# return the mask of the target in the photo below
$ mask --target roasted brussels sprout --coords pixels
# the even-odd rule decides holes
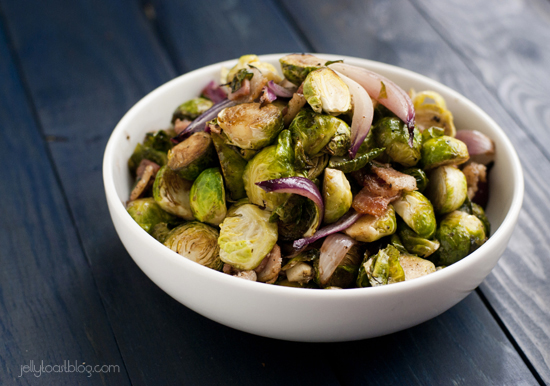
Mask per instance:
[[[384,147],[387,155],[394,161],[406,167],[411,167],[417,164],[421,157],[422,137],[418,129],[414,128],[413,147],[409,146],[409,132],[404,122],[397,118],[388,117],[380,119],[373,128],[373,133],[376,144],[380,147]]]
[[[197,220],[214,225],[218,225],[222,222],[226,215],[227,211],[223,178],[219,168],[211,168],[203,171],[194,182],[190,191],[190,205],[192,213]]]
[[[436,222],[434,210],[431,202],[421,193],[417,191],[406,192],[406,190],[399,199],[393,203],[395,210],[408,226],[421,237],[428,238],[432,237],[436,229]]]
[[[279,237],[283,240],[295,240],[304,237],[312,236],[316,230],[321,217],[318,208],[312,201],[305,197],[299,195],[293,194],[281,205],[274,209],[270,221],[277,221]]]
[[[313,110],[318,113],[324,112],[328,114],[336,115],[348,112],[351,108],[351,95],[347,84],[332,70],[328,68],[321,68],[311,72],[307,76],[303,84],[303,94],[306,100]]]
[[[437,265],[443,265],[448,266],[460,260],[474,251],[485,242],[486,236],[483,223],[475,216],[457,210],[446,215],[442,220],[436,232],[435,237],[441,244],[434,256]]]
[[[440,243],[436,240],[431,240],[421,237],[409,227],[405,224],[401,222],[398,226],[398,232],[400,239],[407,251],[413,254],[417,255],[421,257],[427,257],[433,254],[439,247]]]
[[[349,129],[348,125],[342,120],[330,115],[324,115],[315,113],[308,109],[302,109],[294,119],[289,127],[295,148],[295,159],[298,168],[304,169],[309,162],[309,157],[315,156],[323,150],[342,126]]]
[[[127,206],[127,210],[130,215],[145,231],[150,232],[155,225],[162,222],[173,223],[176,219],[176,218],[162,209],[155,201],[152,197],[133,200]]]
[[[405,281],[411,280],[419,277],[427,275],[436,271],[435,265],[430,261],[413,255],[407,254],[402,253],[399,258],[399,263],[404,273]]]
[[[132,155],[128,161],[128,166],[131,173],[135,176],[137,168],[143,159],[149,160],[161,166],[165,165],[167,162],[167,156],[165,152],[160,151],[148,146],[143,145],[139,143],[136,146]]]
[[[356,281],[357,287],[379,286],[393,283],[403,281],[405,280],[405,274],[399,262],[400,253],[398,249],[389,244],[386,248],[382,249],[375,255],[369,258],[366,256],[359,268],[358,276]]]
[[[481,206],[477,204],[472,202],[471,204],[472,206],[472,214],[476,217],[483,223],[484,227],[485,234],[487,238],[490,236],[491,227],[490,222],[486,215],[484,210]]]
[[[243,181],[247,195],[251,203],[264,207],[270,211],[282,204],[287,200],[289,194],[285,193],[267,193],[255,184],[258,182],[286,177],[290,177],[294,175],[294,153],[292,146],[290,131],[284,129],[279,135],[277,145],[269,146],[263,149],[257,154],[247,164],[243,176]]]
[[[344,156],[348,154],[348,151],[351,145],[351,132],[350,127],[346,124],[339,124],[336,132],[325,147],[324,151],[331,155],[336,156]]]
[[[202,171],[215,165],[216,155],[210,134],[202,132],[198,132],[193,134],[170,150],[168,153],[168,166],[179,174],[184,179],[191,181],[195,180]]]
[[[453,137],[455,136],[456,132],[455,126],[454,126],[452,113],[447,109],[445,101],[441,95],[432,91],[425,91],[418,93],[413,92],[411,96],[414,106],[416,114],[415,119],[416,126],[422,131],[434,126],[443,128],[446,135]],[[435,103],[427,103],[431,100]]]
[[[172,124],[178,119],[182,120],[186,119],[192,121],[212,107],[214,103],[210,100],[202,97],[198,97],[187,101],[179,106],[174,112],[172,118]]]
[[[167,166],[163,166],[158,172],[153,187],[153,196],[158,205],[167,212],[185,219],[186,220],[193,220],[194,218],[191,209],[189,196],[192,183],[179,177],[179,175]]]
[[[449,213],[459,208],[464,202],[467,197],[467,185],[466,178],[462,172],[456,167],[447,165],[439,167],[429,173],[430,182],[425,192],[426,196],[430,199],[434,209],[437,214],[444,214]]]
[[[227,145],[219,134],[211,133],[211,137],[218,155],[222,172],[224,177],[226,187],[229,192],[229,197],[231,201],[236,201],[242,198],[246,197],[242,176],[244,172],[247,162],[234,147]]]
[[[364,215],[358,219],[358,220],[343,232],[357,241],[366,242],[372,242],[396,232],[397,225],[394,208],[390,205],[389,205],[385,213],[380,216]]]
[[[306,165],[307,178],[313,181],[314,180],[323,173],[328,164],[330,156],[327,154],[320,154],[310,159],[309,165]]]
[[[261,107],[260,103],[243,103],[224,109],[218,114],[217,123],[223,130],[223,134],[227,139],[228,143],[243,149],[260,149],[271,143],[284,128],[282,115],[279,109],[275,106],[271,104]]]
[[[167,131],[163,130],[158,130],[157,132],[151,133],[147,133],[143,142],[143,146],[144,146],[166,153],[173,147],[173,143],[171,142],[171,138],[174,137],[175,133],[172,129]]]
[[[327,61],[308,54],[291,54],[279,59],[284,76],[291,82],[296,85],[300,85],[306,78],[309,73],[322,67]]]
[[[335,222],[346,213],[347,213],[351,206],[353,198],[350,185],[345,175],[342,171],[326,167],[323,182],[323,199],[325,207],[324,218],[324,222],[328,224]]]
[[[192,221],[181,225],[173,229],[167,236],[164,245],[181,255],[195,262],[207,267],[217,270],[221,270],[223,263],[221,262],[219,254],[220,250],[217,242],[218,238],[218,231],[214,228],[206,224],[196,221]]]
[[[227,73],[226,78],[222,83],[231,82],[233,78],[239,70],[244,69],[248,69],[252,67],[258,69],[264,77],[277,83],[283,80],[274,66],[268,63],[260,61],[258,56],[254,55],[245,55],[240,57],[238,63]]]
[[[285,271],[288,282],[296,282],[304,284],[310,281],[314,276],[314,270],[311,264],[304,262],[298,262],[290,268]]]
[[[277,224],[269,222],[270,212],[263,210],[252,204],[246,204],[236,207],[224,220],[220,226],[220,236],[218,240],[220,248],[220,256],[222,261],[238,269],[245,270],[250,270],[256,268],[270,251],[272,250],[278,239]]]
[[[168,223],[163,222],[157,224],[151,228],[150,233],[156,240],[163,244],[171,230],[169,225],[168,224]]]
[[[425,170],[432,169],[444,165],[456,165],[464,163],[469,159],[469,155],[467,147],[465,143],[455,138],[448,136],[441,136],[432,138],[424,142],[421,153],[422,153],[422,165]]]
[[[426,173],[421,169],[417,168],[410,168],[403,170],[402,173],[410,175],[414,177],[415,177],[418,191],[422,193],[424,191],[428,184],[429,180]]]

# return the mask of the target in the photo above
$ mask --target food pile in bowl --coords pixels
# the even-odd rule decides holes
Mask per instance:
[[[273,65],[261,61],[254,55],[244,55],[232,69],[222,71],[220,85],[213,81],[206,85],[200,96],[182,103],[173,114],[171,127],[147,134],[128,160],[128,167],[137,180],[127,203],[127,211],[140,226],[168,248],[197,263],[245,279],[283,286],[332,289],[387,285],[424,276],[457,262],[481,246],[490,235],[490,224],[484,212],[488,197],[487,177],[495,154],[494,141],[476,130],[456,130],[445,100],[435,91],[405,92],[389,79],[366,69],[341,62],[331,62],[306,54],[292,54],[280,58],[282,76]]]

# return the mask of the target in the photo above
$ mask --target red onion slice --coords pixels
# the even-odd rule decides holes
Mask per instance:
[[[225,92],[221,87],[217,85],[215,81],[212,81],[207,84],[207,86],[202,90],[201,94],[208,98],[213,102],[218,103],[224,100],[227,96]]]
[[[320,229],[311,237],[304,238],[294,241],[293,246],[296,250],[299,250],[305,247],[305,246],[331,234],[339,232],[346,229],[355,223],[359,218],[363,216],[362,214],[358,213],[354,210],[350,209],[345,215],[336,222]]]
[[[294,87],[294,89],[288,89],[277,84],[273,81],[271,81],[273,80],[269,81],[267,86],[276,96],[286,98],[291,98],[298,88]]]
[[[351,146],[349,150],[350,158],[354,159],[359,148],[368,134],[369,133],[373,118],[373,106],[372,101],[364,88],[355,81],[342,74],[337,72],[340,78],[347,84],[353,99],[354,106],[353,111],[353,116],[351,128]]]
[[[266,192],[291,193],[301,195],[313,201],[319,210],[319,217],[318,228],[322,221],[324,213],[324,205],[322,197],[316,185],[309,179],[302,177],[288,177],[284,178],[269,180],[255,183]]]
[[[260,98],[260,106],[262,107],[270,103],[271,103],[277,99],[277,95],[267,86],[264,86],[262,90],[262,94]]]
[[[200,132],[205,130],[205,127],[208,122],[217,117],[218,113],[222,110],[228,107],[234,106],[236,102],[226,99],[211,107],[211,108],[198,117],[190,124],[180,133],[175,137],[170,140],[175,144],[179,143],[195,132]]]
[[[413,135],[415,116],[414,106],[408,94],[393,82],[385,77],[369,70],[351,65],[342,63],[335,63],[328,66],[331,68],[349,77],[360,84],[368,93],[371,98],[375,99],[380,103],[386,107],[407,124],[410,136],[408,145],[412,146]],[[382,89],[386,92],[381,93]]]
[[[337,233],[328,236],[323,243],[320,250],[319,265],[319,280],[321,285],[324,286],[329,280],[338,266],[345,257],[350,248],[358,242],[346,235]]]
[[[456,138],[460,140],[466,144],[470,156],[470,160],[474,162],[486,165],[494,159],[495,149],[495,145],[491,138],[480,132],[475,130],[461,130],[456,133]]]

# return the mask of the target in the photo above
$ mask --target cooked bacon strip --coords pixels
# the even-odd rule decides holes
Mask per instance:
[[[401,196],[401,189],[397,189],[393,188],[378,176],[370,174],[362,175],[362,180],[364,187],[353,199],[352,206],[358,213],[379,216],[385,212],[389,203],[397,199]]]
[[[408,191],[412,191],[417,189],[416,183],[416,179],[411,176],[397,171],[388,165],[384,164],[373,163],[371,169],[374,173],[388,184],[389,184],[390,188]]]
[[[154,178],[160,168],[160,166],[154,162],[147,159],[142,159],[136,171],[137,178],[140,179],[143,177],[143,174],[147,166],[152,166],[153,168],[153,172],[152,177]]]
[[[279,246],[276,243],[275,245],[269,254],[265,257],[260,265],[254,270],[257,274],[257,280],[263,282],[270,284],[275,282],[280,272],[282,263],[281,250]]]
[[[283,110],[283,114],[284,124],[287,128],[300,110],[306,103],[306,99],[303,95],[303,83],[294,94],[292,98],[289,102],[287,107]]]
[[[487,179],[487,169],[485,165],[473,162],[471,162],[465,166],[462,171],[466,177],[468,189],[467,193],[470,200],[473,200],[477,192],[478,192],[480,183],[486,183]]]
[[[181,120],[177,118],[174,124],[174,130],[176,134],[177,135],[184,131],[191,123],[191,121],[186,119]]]

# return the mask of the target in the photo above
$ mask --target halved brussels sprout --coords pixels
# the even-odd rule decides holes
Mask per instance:
[[[417,188],[419,192],[423,193],[428,184],[429,180],[426,173],[421,169],[417,168],[409,168],[404,170],[403,169],[402,173],[410,175],[414,177],[415,177],[416,181]]]
[[[175,172],[167,166],[163,166],[158,172],[153,185],[153,196],[158,205],[167,212],[183,218],[187,220],[193,220],[194,218],[191,209],[189,196],[192,182],[183,179]]]
[[[143,146],[149,147],[156,150],[166,153],[174,146],[170,139],[175,136],[175,132],[172,130],[158,130],[157,132],[151,133],[146,133],[145,138],[143,142]]]
[[[441,222],[435,236],[441,244],[435,255],[437,264],[448,266],[460,260],[480,247],[486,241],[486,236],[483,223],[475,216],[457,210],[446,215]]]
[[[306,166],[307,175],[305,176],[309,179],[313,181],[314,180],[323,173],[328,164],[330,156],[327,154],[318,154],[318,155],[310,159],[310,164]]]
[[[279,59],[284,76],[291,82],[296,85],[300,85],[306,78],[309,73],[322,67],[326,62],[326,60],[321,59],[309,54],[291,54]]]
[[[417,164],[421,157],[422,137],[418,129],[414,128],[413,146],[409,147],[409,132],[404,122],[397,118],[387,117],[378,121],[372,129],[374,138],[378,147],[385,147],[386,154],[394,161],[406,167],[410,167]]]
[[[349,149],[351,145],[351,131],[350,127],[346,124],[339,124],[336,132],[325,147],[324,151],[334,156],[343,156],[347,154]]]
[[[223,264],[219,256],[218,235],[218,231],[214,228],[206,224],[196,221],[192,221],[181,225],[173,229],[167,236],[164,245],[181,255],[195,262],[212,269],[221,270]]]
[[[458,165],[464,163],[469,159],[469,155],[467,147],[465,143],[455,138],[448,136],[441,136],[432,138],[424,142],[421,153],[422,153],[422,164],[425,170],[435,168],[444,165]]]
[[[435,265],[430,261],[413,255],[407,254],[401,254],[399,258],[399,263],[404,273],[405,281],[411,280],[419,277],[427,275],[436,271]]]
[[[149,233],[156,224],[164,222],[171,223],[175,222],[176,218],[162,209],[155,201],[152,197],[147,198],[137,199],[128,203],[126,210],[130,215],[143,229]]]
[[[168,166],[179,174],[184,179],[191,181],[195,180],[201,172],[215,164],[216,155],[210,134],[203,132],[198,132],[193,134],[170,150],[168,153]]]
[[[490,236],[491,226],[490,222],[488,218],[485,213],[484,209],[479,205],[475,203],[471,202],[472,208],[472,214],[476,217],[482,222],[484,226],[484,230],[487,238]]]
[[[398,231],[400,239],[407,251],[413,254],[423,257],[427,257],[431,255],[438,249],[440,245],[439,241],[435,240],[431,240],[421,237],[409,227],[403,223],[398,224]]]
[[[277,224],[269,222],[270,212],[263,210],[252,204],[245,204],[239,206],[228,215],[220,225],[220,236],[218,240],[220,248],[220,257],[222,261],[238,269],[245,270],[251,270],[257,267],[265,257],[273,248],[278,239]]]
[[[178,119],[182,120],[186,119],[192,121],[212,107],[214,103],[210,100],[202,97],[198,97],[187,101],[179,106],[174,112],[172,118],[172,124]]]
[[[157,224],[151,228],[150,233],[157,241],[164,244],[165,241],[167,237],[171,230],[167,222],[163,222]]]
[[[334,71],[328,68],[321,68],[311,72],[307,76],[303,84],[303,94],[311,108],[318,113],[324,112],[328,114],[336,115],[348,112],[351,108],[351,94],[347,85]]]
[[[131,173],[135,176],[137,168],[143,159],[147,159],[161,166],[165,165],[167,162],[167,156],[165,152],[160,151],[148,146],[143,145],[138,143],[135,148],[133,153],[128,161],[128,166]]]
[[[286,201],[289,196],[287,193],[268,193],[256,185],[256,182],[294,176],[294,153],[292,146],[290,131],[284,129],[279,135],[277,145],[269,146],[263,149],[257,154],[247,164],[243,176],[243,181],[247,195],[251,203],[264,207],[271,211]]]
[[[225,197],[224,181],[219,168],[211,168],[203,171],[194,182],[190,191],[190,205],[192,213],[197,220],[214,225],[219,225],[225,217],[227,212]]]
[[[399,250],[392,245],[388,245],[386,248],[382,249],[375,255],[370,258],[366,256],[363,262],[360,266],[358,276],[356,281],[357,287],[379,286],[393,283],[403,281],[405,280],[405,274],[399,262],[400,253]]]
[[[429,173],[430,182],[425,192],[427,196],[433,204],[434,209],[437,214],[444,214],[449,213],[459,208],[464,202],[467,197],[467,183],[466,178],[462,172],[457,167],[445,165],[437,168]]]
[[[454,126],[452,113],[447,109],[445,101],[441,95],[433,91],[425,91],[418,93],[412,92],[411,96],[414,106],[416,114],[415,119],[416,126],[422,131],[431,127],[435,126],[443,128],[446,135],[453,137],[455,136],[456,132],[455,126]],[[426,103],[431,99],[435,103]]]
[[[353,198],[350,185],[345,175],[342,171],[326,167],[323,182],[323,199],[325,207],[324,216],[324,222],[328,224],[335,222],[346,213],[347,213],[351,206]]]
[[[298,262],[286,271],[286,277],[289,282],[296,282],[304,284],[310,281],[314,276],[314,270],[311,264],[304,262]]]
[[[217,120],[218,124],[223,130],[223,134],[229,143],[243,149],[260,149],[271,143],[284,128],[282,114],[278,108],[271,104],[261,107],[260,103],[243,103],[230,107],[226,108],[219,113]]]
[[[389,205],[385,213],[381,216],[364,215],[361,217],[343,232],[357,241],[366,242],[372,242],[389,235],[394,234],[397,228],[397,223],[395,215],[395,211],[391,204]]]
[[[268,63],[260,61],[258,56],[254,55],[245,55],[240,57],[238,63],[227,73],[226,78],[221,82],[224,83],[231,82],[233,78],[238,71],[242,69],[247,69],[253,67],[259,70],[266,79],[271,80],[277,83],[283,80],[274,66]]]
[[[242,177],[247,161],[241,156],[236,148],[226,144],[220,135],[212,132],[211,135],[220,163],[226,186],[229,192],[230,201],[236,201],[247,196],[244,189],[244,185]]]
[[[295,156],[297,165],[300,169],[304,169],[309,162],[309,157],[315,156],[323,150],[342,126],[349,129],[348,125],[342,120],[330,115],[324,115],[315,113],[308,109],[301,109],[289,127],[295,148]]]
[[[436,222],[434,210],[431,202],[421,193],[417,191],[408,192],[404,191],[401,197],[393,203],[395,210],[408,226],[421,237],[426,238],[432,237],[436,229]]]
[[[289,241],[311,236],[315,233],[320,219],[320,213],[318,208],[314,202],[305,197],[293,193],[283,204],[274,209],[270,221],[277,221],[279,237],[283,240]]]

